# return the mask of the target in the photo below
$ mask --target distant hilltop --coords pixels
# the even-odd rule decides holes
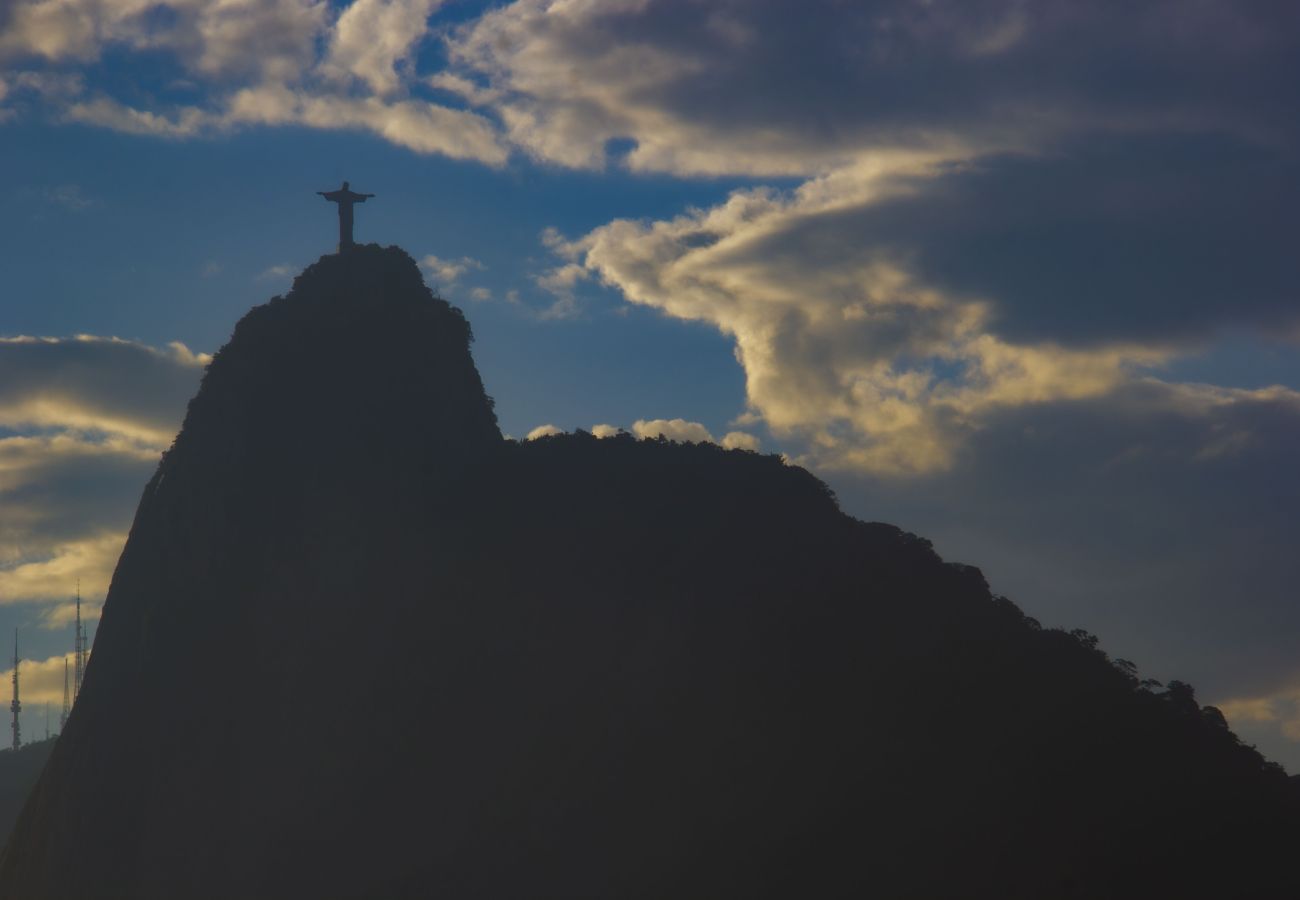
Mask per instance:
[[[0,860],[0,899],[219,898],[708,898],[1199,898],[1300,896],[1300,812],[1288,777],[1238,740],[1187,684],[1141,682],[1132,664],[1110,660],[1090,634],[1044,629],[990,589],[977,568],[943,562],[923,538],[845,515],[822,482],[775,457],[708,445],[569,434],[523,443],[503,439],[470,353],[471,331],[463,315],[430,292],[404,251],[364,244],[322,259],[298,276],[290,292],[248,312],[211,364],[178,437],[145,490],[111,587],[81,697]]]

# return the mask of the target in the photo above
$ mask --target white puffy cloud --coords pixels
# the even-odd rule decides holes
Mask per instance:
[[[118,23],[129,20],[144,10],[145,3],[102,4],[81,0],[21,0],[9,7],[0,20],[0,62],[9,58],[34,56],[56,61],[67,59],[86,61],[94,60],[101,51],[105,32],[113,30]]]
[[[845,214],[909,189],[908,175],[926,172],[926,163],[910,158],[814,180],[788,195],[765,190],[737,190],[724,204],[655,223],[617,220],[557,249],[635,303],[656,308],[673,317],[709,323],[735,339],[737,358],[745,369],[748,405],[780,436],[805,440],[812,462],[905,474],[949,467],[963,435],[1000,407],[1104,395],[1125,381],[1135,368],[1160,362],[1169,354],[1163,348],[1121,344],[1073,351],[1053,344],[1013,344],[990,333],[990,305],[983,298],[954,296],[927,285],[905,257],[886,246],[851,249],[843,231]]]
[[[183,52],[188,44],[196,45],[193,66],[197,72],[211,77],[252,76],[275,81],[296,80],[315,58],[317,42],[326,23],[329,6],[324,0],[210,0],[205,3],[193,4],[195,11],[192,34],[176,37]]]
[[[596,424],[590,429],[591,433],[597,438],[608,438],[613,437],[620,433],[622,429],[610,424]]]
[[[326,73],[334,77],[355,77],[366,83],[376,94],[382,95],[394,93],[403,85],[396,69],[407,61],[416,44],[424,37],[429,17],[443,0],[357,0],[340,14],[332,35],[329,52],[322,66]]]
[[[719,444],[726,449],[742,449],[756,452],[760,449],[761,443],[760,439],[756,436],[746,432],[732,431],[725,434]]]
[[[202,101],[177,104],[151,92],[129,102],[100,90],[85,90],[76,71],[28,72],[25,80],[5,78],[7,92],[38,92],[62,120],[155,137],[187,139],[255,126],[296,125],[324,129],[360,129],[421,154],[438,153],[500,166],[508,156],[491,121],[482,115],[408,96],[407,86],[420,81],[404,62],[426,36],[428,15],[439,5],[435,0],[357,0],[335,19],[326,0],[114,0],[19,0],[5,20],[0,13],[0,60],[41,60],[66,66],[95,61],[110,47],[171,54],[205,93]]]
[[[670,440],[682,442],[715,442],[707,427],[699,423],[687,421],[679,418],[669,419],[637,420],[632,424],[632,432],[639,438],[657,438],[662,437]]]
[[[553,424],[547,423],[534,428],[527,433],[525,440],[530,441],[545,437],[564,433],[562,429]]]

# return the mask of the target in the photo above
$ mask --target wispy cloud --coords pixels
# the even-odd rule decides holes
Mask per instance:
[[[0,81],[0,100],[12,118],[15,98],[36,97],[64,120],[136,134],[184,140],[251,127],[293,125],[332,130],[363,129],[419,153],[439,153],[500,166],[508,156],[491,121],[481,115],[410,96],[409,87],[420,79],[408,64],[414,51],[428,36],[427,18],[439,4],[433,0],[358,0],[336,16],[325,0],[259,0],[252,2],[210,3],[199,0],[167,0],[161,3],[102,3],[97,0],[16,0],[0,35],[0,61],[53,67],[48,71],[29,71]],[[187,71],[186,83],[199,89],[200,101],[169,102],[164,94],[145,105],[84,84],[79,69],[97,63],[110,49],[119,53],[168,53]],[[163,19],[154,14],[162,8],[170,14]]]
[[[297,268],[289,264],[276,264],[265,269],[255,276],[255,280],[262,281],[281,281],[289,278],[295,274]]]
[[[431,254],[425,256],[420,260],[420,264],[437,282],[443,285],[452,285],[464,274],[471,271],[481,271],[486,267],[477,260],[467,256],[463,256],[458,259],[444,259]]]
[[[79,212],[93,205],[94,201],[84,193],[83,189],[78,184],[62,184],[46,189],[44,198],[50,203],[73,212]]]

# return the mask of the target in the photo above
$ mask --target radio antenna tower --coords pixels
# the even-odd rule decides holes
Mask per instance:
[[[62,710],[60,720],[60,734],[65,729],[70,710],[69,673],[68,662],[65,656],[64,662],[63,701]]]
[[[21,742],[19,718],[21,707],[19,696],[19,669],[20,659],[18,653],[18,631],[15,627],[14,638],[14,650],[12,679],[13,691],[13,698],[11,703],[13,740],[12,749],[16,751],[20,748]]]
[[[81,598],[78,578],[77,584],[74,653],[75,664],[73,690],[73,702],[75,703],[81,688],[85,665],[85,641],[81,613]]]

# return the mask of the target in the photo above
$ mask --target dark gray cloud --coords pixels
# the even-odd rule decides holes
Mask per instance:
[[[178,427],[187,402],[195,391],[206,359],[177,343],[161,350],[130,341],[93,337],[62,339],[0,338],[0,427],[37,427],[87,429],[119,433],[165,446]]]
[[[1068,133],[1108,131],[1223,130],[1290,141],[1296,129],[1294,85],[1300,77],[1300,11],[1289,3],[1159,2],[1145,4],[1048,2],[1009,0],[824,2],[653,0],[647,3],[553,4],[544,0],[519,0],[468,25],[451,46],[458,66],[498,92],[491,98],[517,142],[540,155],[563,162],[600,159],[605,141],[619,137],[639,143],[629,161],[646,168],[807,174],[876,147],[937,145],[951,138],[976,146],[1029,147]]]
[[[143,485],[179,426],[189,397],[195,392],[205,359],[177,343],[164,350],[116,339],[82,337],[70,339],[0,338],[0,602],[64,600],[78,578],[90,593],[105,589]]]
[[[1074,345],[1127,341],[1150,343],[1200,341],[1233,326],[1289,330],[1300,324],[1300,253],[1295,252],[1295,236],[1300,233],[1300,160],[1227,135],[1141,135],[1079,141],[1042,155],[994,157],[915,183],[909,193],[812,217],[768,239],[766,251],[830,261],[882,251],[906,260],[930,283],[952,294],[992,303],[991,331],[1011,341],[1050,341]]]
[[[780,175],[831,180],[822,190],[845,195],[841,210],[823,209],[773,236],[768,249],[843,267],[846,260],[883,251],[906,260],[922,282],[993,305],[992,331],[1007,340],[1078,344],[1198,342],[1230,325],[1295,328],[1300,264],[1292,246],[1300,222],[1300,5],[1281,2],[1028,3],[1015,0],[824,2],[650,0],[643,3],[569,4],[519,0],[468,24],[451,42],[453,67],[486,89],[466,93],[496,112],[514,143],[540,158],[569,165],[604,165],[611,141],[631,168],[686,174]],[[874,178],[880,191],[856,191]]]

